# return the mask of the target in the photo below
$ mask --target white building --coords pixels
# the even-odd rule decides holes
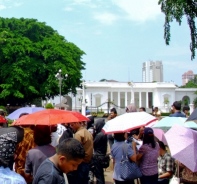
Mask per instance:
[[[156,62],[151,61],[147,61],[143,63],[142,68],[142,81],[145,82],[163,82],[163,66],[162,61],[154,61]]]
[[[86,103],[86,107],[93,112],[102,111],[108,112],[109,108],[116,107],[119,114],[125,112],[126,106],[132,102],[134,102],[137,108],[142,107],[146,108],[147,112],[151,112],[152,106],[157,107],[163,112],[169,112],[170,108],[174,101],[187,100],[190,105],[196,97],[194,93],[196,90],[196,88],[180,88],[176,87],[174,83],[165,82],[145,83],[133,83],[121,82],[85,82],[84,92],[81,88],[77,89],[77,96],[69,95],[71,99],[72,103],[72,110],[80,110],[82,107],[82,103],[83,95],[84,93]],[[54,100],[50,99],[50,102],[57,104],[59,103],[59,97],[56,97]]]

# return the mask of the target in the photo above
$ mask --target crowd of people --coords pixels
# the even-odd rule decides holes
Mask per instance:
[[[102,129],[106,122],[118,116],[116,108],[111,108],[108,119],[100,118],[95,119],[87,110],[87,116],[91,121],[87,123],[83,122],[76,122],[68,124],[59,124],[56,126],[46,126],[42,125],[34,126],[8,126],[0,122],[0,170],[3,168],[8,169],[16,174],[21,180],[21,184],[25,183],[30,184],[54,184],[58,183],[65,184],[93,184],[95,179],[97,184],[104,184],[105,182],[103,161],[106,157],[106,155],[110,155],[113,161],[113,179],[115,184],[134,184],[134,180],[125,181],[120,176],[120,163],[122,158],[123,152],[122,146],[126,143],[128,146],[127,155],[131,162],[137,163],[143,176],[137,180],[142,184],[168,184],[172,176],[176,174],[177,167],[180,169],[184,184],[193,183],[197,183],[197,173],[190,171],[187,167],[180,163],[178,164],[171,156],[168,147],[154,136],[154,132],[152,128],[148,127],[143,127],[124,133],[116,133],[108,135],[104,134]],[[172,113],[169,117],[188,117],[189,107],[182,108],[184,112],[181,112],[181,103],[176,101],[172,106]],[[137,112],[137,108],[131,103],[126,109],[127,113]],[[159,119],[161,119],[161,113],[157,107],[155,107],[152,114]],[[146,111],[145,107],[140,107],[139,112]],[[0,112],[0,116],[5,116],[4,112]],[[8,176],[4,175],[6,180]],[[20,114],[22,116],[28,114]]]

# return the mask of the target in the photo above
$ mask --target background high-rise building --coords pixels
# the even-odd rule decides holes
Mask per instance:
[[[182,76],[182,85],[184,85],[188,83],[191,79],[194,79],[195,75],[192,70],[188,70],[190,71],[184,73]]]
[[[163,82],[163,66],[162,61],[147,61],[143,63],[142,70],[142,81],[145,82],[151,82],[155,81],[158,82]]]

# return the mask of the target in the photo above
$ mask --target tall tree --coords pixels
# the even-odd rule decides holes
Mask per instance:
[[[82,57],[85,53],[74,44],[69,42],[49,26],[34,19],[0,18],[0,91],[0,101],[4,103],[14,104],[27,103],[31,102],[34,98],[40,98],[44,99],[47,97],[53,97],[59,94],[58,81],[55,76],[59,69],[61,69],[63,75],[68,73],[68,77],[66,80],[62,80],[62,94],[66,94],[69,92],[76,93],[76,87],[79,87],[81,83],[81,79],[82,75],[81,70],[85,69],[85,64],[82,60]]]
[[[159,4],[161,5],[161,9],[162,11],[165,15],[164,34],[164,37],[167,45],[169,45],[171,35],[170,32],[170,23],[174,20],[176,20],[181,26],[182,19],[184,15],[186,16],[188,24],[190,29],[191,41],[190,45],[191,55],[191,57],[192,61],[195,57],[195,49],[197,49],[197,32],[195,22],[197,15],[197,1],[195,0],[159,0]]]

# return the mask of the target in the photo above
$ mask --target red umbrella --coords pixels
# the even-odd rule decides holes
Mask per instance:
[[[81,114],[81,113],[73,111],[60,110],[54,109],[49,109],[40,111],[24,116],[23,116],[15,121],[12,125],[51,125],[55,125],[61,123],[67,123],[80,122],[89,121],[89,119]]]
[[[6,123],[7,121],[4,117],[0,115],[0,123]]]

